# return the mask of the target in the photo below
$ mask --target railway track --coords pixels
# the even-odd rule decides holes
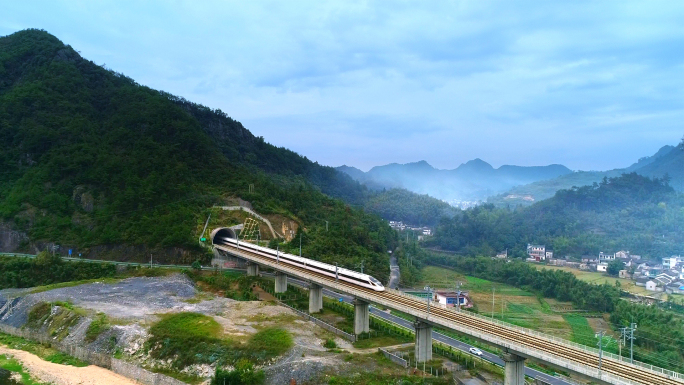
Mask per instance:
[[[431,305],[429,313],[426,302],[418,298],[411,298],[389,291],[379,292],[349,284],[343,281],[336,281],[328,276],[293,265],[285,264],[288,269],[296,272],[305,277],[312,276],[331,283],[331,286],[346,288],[351,293],[360,291],[382,304],[394,304],[420,312],[426,313],[424,319],[434,323],[439,319],[444,323],[456,323],[477,332],[484,333],[499,338],[503,342],[515,344],[540,351],[577,364],[598,370],[598,354],[586,351],[538,336],[528,334],[512,328],[462,312]],[[625,383],[652,385],[684,385],[684,380],[677,379],[623,362],[604,357],[601,362],[601,372],[613,375],[625,380]],[[273,265],[273,260],[240,248],[220,244],[220,248],[228,252],[235,251],[241,254],[248,254],[253,261],[262,261],[264,265]]]

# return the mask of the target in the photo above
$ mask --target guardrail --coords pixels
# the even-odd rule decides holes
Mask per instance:
[[[102,263],[119,265],[123,266],[146,267],[169,269],[188,269],[186,270],[195,269],[190,265],[177,265],[171,264],[167,265],[157,264],[153,264],[138,262],[127,262],[107,260],[92,259],[60,256],[61,259],[66,261],[90,263]],[[0,253],[0,256],[24,258],[34,258],[37,256],[33,254],[9,253]],[[245,271],[245,269],[233,268],[218,268],[219,271]],[[217,268],[208,266],[202,266],[200,270],[207,271],[216,270]]]
[[[288,308],[295,312],[304,318],[313,322],[317,325],[335,334],[352,342],[356,342],[357,338],[356,336],[345,332],[321,320],[316,318],[309,314],[299,310],[293,307],[288,305],[282,301],[276,300],[279,304]]]
[[[643,385],[643,383],[630,380],[614,375],[585,364],[575,363],[548,353],[542,352],[516,342],[511,343],[488,333],[484,333],[472,328],[442,317],[408,307],[398,309],[408,314],[427,321],[440,324],[448,328],[465,333],[498,346],[529,356],[534,357],[572,371],[614,384],[627,385]],[[343,292],[368,301],[396,308],[397,304],[371,295],[367,292],[355,289],[302,271],[296,270],[284,264],[280,264],[273,261],[256,258],[242,254],[241,249],[236,251],[224,246],[214,246],[219,249],[245,259],[257,259],[257,263],[291,275],[298,276],[329,288]],[[571,348],[595,354],[598,362],[598,350],[566,340],[476,314],[434,303],[431,301],[430,305],[455,312],[470,317],[476,317],[520,333],[536,337]],[[680,381],[684,378],[682,374],[640,362],[628,363],[623,360],[616,360],[614,354],[604,353],[604,357],[613,361],[658,375],[664,375],[671,379],[675,379]],[[423,299],[403,293],[399,291],[386,288],[386,291],[411,299],[427,303],[427,299]]]

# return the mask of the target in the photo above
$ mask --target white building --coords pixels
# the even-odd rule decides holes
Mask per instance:
[[[615,253],[615,258],[626,259],[630,257],[630,252],[628,251],[621,250]]]
[[[647,291],[659,291],[656,282],[652,280],[649,280],[646,284],[645,286]]]
[[[601,252],[599,254],[599,261],[607,261],[614,260],[615,258],[615,254],[609,254]]]
[[[545,245],[536,245],[528,244],[527,247],[527,253],[530,259],[533,259],[537,261],[542,261],[546,259],[546,250]]]
[[[435,291],[434,294],[434,300],[440,304],[448,306],[458,306],[460,303],[460,307],[465,308],[469,308],[473,305],[468,295],[468,292],[460,292],[460,293],[453,291]]]
[[[608,263],[600,263],[596,265],[596,270],[599,272],[607,272]]]

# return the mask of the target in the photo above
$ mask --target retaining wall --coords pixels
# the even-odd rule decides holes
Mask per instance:
[[[115,373],[139,382],[146,385],[187,385],[187,384],[168,376],[158,373],[154,373],[130,363],[112,357],[108,355],[96,352],[84,347],[72,344],[67,344],[53,339],[44,333],[33,330],[22,329],[0,324],[0,332],[11,335],[16,336],[35,341],[48,345],[62,352],[93,365],[99,366],[110,370]]]

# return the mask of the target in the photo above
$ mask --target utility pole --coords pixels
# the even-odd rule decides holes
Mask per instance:
[[[329,223],[326,219],[325,223],[326,221],[326,232],[328,232],[328,223]]]
[[[336,269],[335,270],[335,279],[337,283],[338,280],[338,264],[339,263],[335,262]]]
[[[425,290],[427,290],[428,295],[427,300],[427,311],[429,317],[430,311],[430,302],[432,295],[432,290],[428,285],[427,287],[426,285]]]
[[[276,254],[277,258],[277,264],[279,264],[279,245],[277,245],[277,250]]]
[[[603,350],[602,341],[603,337],[605,333],[603,330],[598,333],[599,335],[599,340],[598,344],[599,348],[599,354],[598,367],[599,377],[601,373],[602,359]]]
[[[492,290],[492,319],[494,318],[495,300],[495,288],[493,285]]]
[[[459,280],[457,283],[457,305],[458,311],[460,311],[461,299],[461,293],[460,286],[461,288],[461,283]]]
[[[152,268],[153,261],[152,258],[152,254],[150,254],[150,268]]]
[[[619,355],[620,361],[622,361],[622,357],[621,350],[622,346],[626,344],[626,340],[625,340],[628,328],[624,327],[619,329],[620,331],[620,336],[621,340],[618,341],[619,349]]]
[[[633,345],[635,337],[634,336],[634,331],[636,330],[637,326],[637,324],[633,322],[630,325],[630,363],[633,363]]]
[[[300,240],[299,244],[300,242],[299,249],[299,255],[301,258],[302,254],[302,234],[300,231]]]

